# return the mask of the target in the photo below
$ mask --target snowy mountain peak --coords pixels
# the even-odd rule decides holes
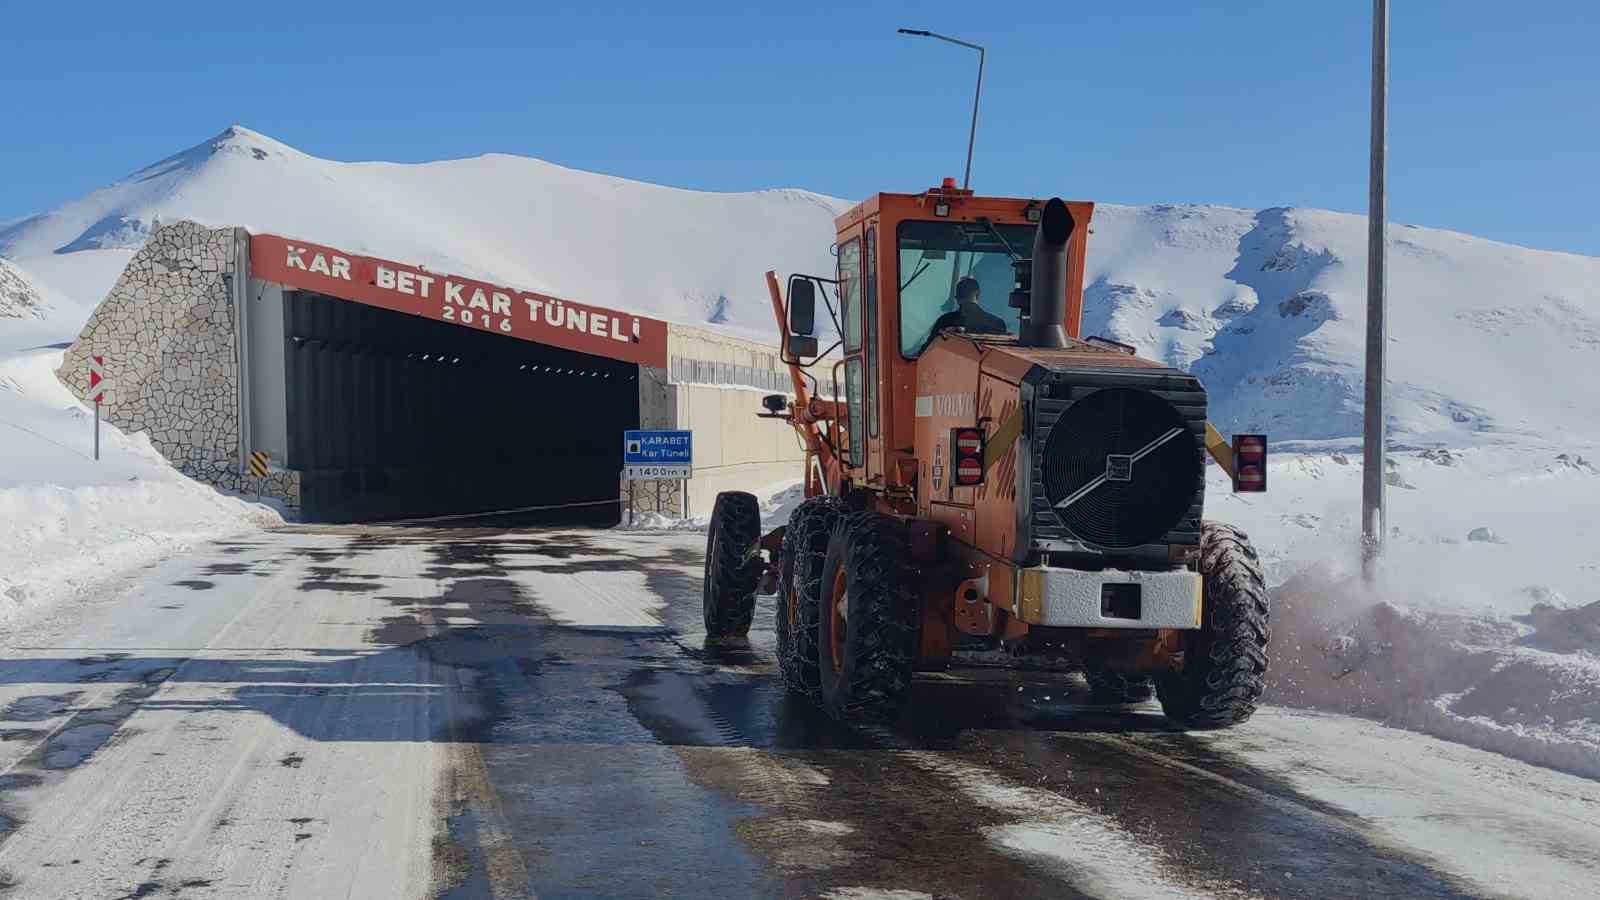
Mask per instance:
[[[1349,440],[1361,434],[1365,320],[1366,218],[1300,207],[1244,210],[1212,206],[1163,205],[1137,208],[1103,204],[1097,207],[1087,266],[1084,331],[1135,345],[1142,355],[1190,370],[1202,378],[1211,393],[1211,417],[1225,431],[1265,431],[1280,439]],[[1600,259],[1530,250],[1451,232],[1391,225],[1390,278],[1390,428],[1397,440],[1412,443],[1472,443],[1569,433],[1573,413],[1592,421],[1600,412],[1600,390],[1573,374],[1592,370],[1600,332]]]
[[[284,144],[252,130],[236,124],[231,126],[212,138],[142,169],[125,178],[120,184],[135,183],[172,176],[193,174],[217,157],[235,156],[256,161],[265,161],[272,157],[311,159],[304,154]]]
[[[46,213],[0,228],[0,256],[23,259],[90,251],[137,249],[157,223],[188,219],[210,226],[239,225],[255,231],[273,232],[506,284],[694,324],[706,324],[765,337],[770,322],[763,271],[829,271],[833,219],[848,203],[794,188],[727,194],[685,190],[568,168],[533,158],[498,154],[428,163],[340,162],[313,157],[241,125],[233,125],[207,140],[137,171],[114,184]],[[727,297],[729,302],[715,322],[702,298]]]

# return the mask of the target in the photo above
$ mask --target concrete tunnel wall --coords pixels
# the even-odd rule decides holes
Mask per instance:
[[[695,432],[695,475],[684,492],[676,482],[638,493],[640,510],[652,508],[658,496],[663,511],[706,514],[718,490],[751,490],[800,477],[803,453],[787,425],[755,417],[763,393],[787,392],[787,374],[776,364],[775,347],[694,327],[669,327],[669,369],[638,366],[473,331],[335,299],[320,299],[350,318],[343,326],[297,312],[296,292],[248,276],[249,234],[238,228],[209,229],[189,221],[160,226],[134,258],[69,350],[57,376],[82,399],[87,397],[87,357],[106,355],[114,382],[101,409],[110,423],[128,432],[147,431],[154,446],[186,474],[229,491],[274,497],[295,512],[311,493],[308,519],[321,517],[316,506],[330,496],[374,494],[374,481],[416,476],[444,497],[538,497],[537,480],[561,477],[561,464],[538,462],[539,454],[484,452],[480,465],[509,466],[523,476],[507,491],[504,476],[480,491],[466,466],[426,476],[431,463],[405,464],[404,455],[440,452],[441,444],[407,443],[405,426],[381,417],[356,426],[364,443],[328,449],[305,430],[330,431],[350,424],[328,418],[320,426],[295,415],[296,391],[316,390],[322,363],[340,354],[360,357],[350,380],[329,382],[340,400],[324,409],[356,407],[382,383],[407,383],[406,367],[376,357],[417,351],[414,343],[479,339],[493,342],[472,348],[492,366],[515,356],[518,366],[536,357],[541,367],[601,370],[632,375],[627,396],[607,394],[603,407],[620,412],[595,425],[593,438],[564,445],[583,452],[585,470],[607,468],[606,484],[620,496],[620,431],[625,427],[690,428]],[[529,423],[531,429],[510,436],[512,445],[548,446],[549,435],[531,423],[562,421],[563,409],[528,400],[530,392],[503,394],[495,387],[477,396],[523,411],[522,419],[498,415],[495,420]],[[244,458],[251,449],[268,452],[272,471],[263,479],[249,474]],[[392,511],[379,502],[361,507],[356,516],[383,517]],[[386,394],[389,402],[403,407],[406,390]],[[382,346],[363,350],[370,333]]]
[[[755,491],[780,482],[802,479],[804,452],[793,429],[781,421],[757,418],[764,394],[791,392],[788,370],[778,363],[776,336],[769,345],[687,326],[669,327],[669,346],[675,390],[673,400],[676,427],[692,429],[695,434],[694,478],[688,485],[688,507],[692,515],[709,514],[717,492],[731,490]]]
[[[276,497],[293,506],[299,502],[295,473],[275,472],[259,479],[242,470],[239,425],[240,387],[235,309],[244,283],[239,274],[247,268],[247,235],[239,228],[207,228],[192,222],[177,222],[159,227],[130,261],[107,296],[93,311],[55,374],[79,399],[89,402],[88,373],[90,356],[104,356],[110,381],[100,410],[108,423],[127,433],[146,433],[153,446],[184,474],[226,490]]]

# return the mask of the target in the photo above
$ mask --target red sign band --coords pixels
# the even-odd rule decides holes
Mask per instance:
[[[390,261],[347,253],[333,248],[272,235],[251,236],[251,276],[364,304],[544,344],[655,367],[667,366],[667,326],[662,321],[531,292],[522,291]]]

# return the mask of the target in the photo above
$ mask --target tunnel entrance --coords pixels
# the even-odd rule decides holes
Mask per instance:
[[[606,526],[620,520],[621,431],[639,426],[639,365],[300,290],[284,292],[284,358],[287,467],[300,472],[301,515],[306,521],[345,522],[447,515],[530,507],[560,507],[540,514],[553,520]]]

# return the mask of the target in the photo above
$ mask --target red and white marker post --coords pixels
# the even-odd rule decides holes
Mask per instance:
[[[103,356],[92,356],[89,365],[89,387],[94,407],[94,459],[98,460],[100,456],[100,405],[103,399],[107,380],[105,372]]]

